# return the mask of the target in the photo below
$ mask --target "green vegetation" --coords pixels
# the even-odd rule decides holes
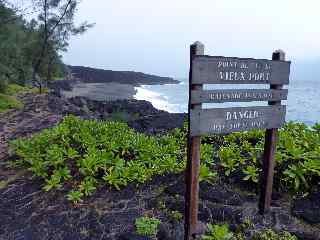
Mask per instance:
[[[4,92],[6,84],[13,83],[21,85],[25,85],[27,80],[32,79],[34,61],[38,56],[40,51],[42,35],[41,34],[42,28],[40,24],[35,20],[28,22],[24,20],[21,16],[8,6],[1,1],[0,2],[0,50],[1,54],[0,69],[0,80],[2,87],[0,87],[0,91]],[[54,59],[49,66],[49,56],[44,57],[44,60],[39,71],[41,77],[47,76],[49,69],[53,76],[59,77],[63,76],[65,70],[57,51],[52,51],[50,58]]]
[[[202,237],[203,240],[241,240],[248,239],[248,238],[246,238],[244,232],[244,231],[248,229],[243,227],[245,226],[240,225],[236,231],[237,232],[233,232],[229,230],[229,226],[227,224],[219,225],[208,224],[207,229],[207,233],[203,236]],[[293,235],[288,232],[284,231],[277,233],[270,229],[266,229],[255,233],[253,237],[249,238],[251,240],[297,240],[297,237]]]
[[[43,178],[45,182],[44,190],[60,189],[70,181],[75,188],[68,194],[68,199],[76,203],[80,201],[83,196],[89,196],[94,193],[99,184],[104,182],[119,190],[132,182],[137,184],[145,182],[155,175],[161,175],[169,173],[177,173],[184,170],[186,157],[185,134],[183,130],[177,129],[168,135],[160,136],[148,136],[136,132],[123,123],[113,122],[86,121],[70,116],[65,118],[63,122],[54,128],[45,130],[29,139],[22,139],[11,142],[12,147],[20,157],[20,164],[25,165],[35,176]],[[213,163],[203,161],[200,169],[205,169],[201,179],[210,181],[215,175],[208,167]],[[202,149],[202,156],[212,156],[212,148],[208,148],[206,143]]]
[[[155,237],[158,231],[158,227],[161,222],[160,220],[156,218],[144,217],[139,217],[141,218],[137,218],[135,222],[136,230],[137,233],[142,236]]]
[[[3,112],[8,110],[9,109],[19,109],[23,107],[23,104],[18,100],[14,97],[2,94],[0,94],[0,112]]]
[[[291,191],[294,193],[304,193],[310,191],[320,180],[320,137],[319,124],[315,124],[312,128],[304,124],[291,122],[286,124],[279,132],[279,139],[277,147],[276,158],[277,165],[275,171],[275,187],[283,191]],[[263,131],[249,131],[251,132],[233,133],[222,138],[222,146],[217,149],[219,165],[223,170],[219,173],[227,179],[233,174],[242,175],[244,180],[249,182],[258,188],[258,178],[261,171],[263,149],[264,143],[264,135]]]
[[[252,240],[297,240],[298,238],[290,233],[285,231],[277,234],[273,230],[269,229],[268,229],[261,232],[256,233],[253,237]]]
[[[9,95],[11,96],[16,95],[20,93],[36,93],[39,91],[35,88],[30,87],[26,86],[22,86],[17,84],[9,84],[6,89],[5,94]],[[47,91],[46,89],[45,92]]]
[[[84,194],[80,191],[78,191],[72,190],[67,196],[68,200],[73,202],[74,204],[78,204],[78,203],[83,201],[82,198]]]
[[[177,221],[177,222],[182,221],[183,217],[183,214],[178,211],[171,211],[170,213],[169,211],[169,216],[172,220]]]
[[[79,202],[84,197],[92,195],[101,184],[106,184],[119,190],[131,183],[137,184],[144,183],[156,175],[164,175],[170,173],[178,173],[184,170],[186,162],[186,129],[177,129],[163,136],[149,136],[136,132],[128,127],[125,123],[89,121],[70,116],[55,128],[45,130],[29,139],[16,140],[11,143],[13,149],[20,158],[19,162],[33,172],[34,176],[43,178],[45,182],[44,190],[60,189],[66,186],[73,186],[72,191],[68,195],[68,199],[74,202]],[[200,180],[212,183],[219,177],[226,180],[233,176],[242,176],[242,179],[257,188],[259,176],[261,169],[261,159],[264,141],[264,135],[262,131],[250,131],[252,132],[235,133],[225,136],[218,136],[206,137],[202,138],[201,155]],[[301,124],[288,123],[279,133],[279,139],[275,177],[276,187],[296,194],[311,190],[319,182],[320,174],[320,133],[318,124],[312,127]],[[214,151],[212,145],[222,145]]]
[[[119,190],[129,184],[139,184],[144,183],[157,175],[165,175],[169,173],[180,173],[185,169],[186,161],[186,126],[182,129],[177,129],[165,135],[149,136],[137,132],[120,122],[100,122],[92,120],[82,120],[76,117],[68,116],[56,127],[42,131],[29,139],[19,139],[11,142],[11,146],[15,153],[20,157],[15,164],[26,167],[34,176],[44,179],[43,191],[50,191],[54,189],[68,189],[67,199],[76,204],[82,202],[84,198],[91,196],[102,184]],[[224,181],[234,177],[241,177],[246,184],[257,188],[261,166],[264,142],[264,131],[249,131],[251,132],[234,133],[224,136],[208,136],[202,138],[201,153],[200,180],[212,183],[217,180]],[[320,128],[318,123],[310,127],[300,123],[287,123],[279,132],[278,150],[276,156],[277,163],[275,175],[275,185],[278,189],[296,194],[306,193],[316,187],[320,177],[319,161],[320,157]],[[244,240],[248,229],[253,229],[252,224],[249,220],[238,226],[234,232],[230,231],[228,225],[208,225],[208,232],[201,238],[205,240]],[[160,220],[144,217],[136,220],[137,233],[147,236],[155,236]],[[289,233],[285,232],[276,233],[269,229],[254,234],[251,240],[296,240],[297,238]],[[173,221],[181,221],[183,215],[174,211],[166,213]],[[166,207],[163,202],[163,207],[159,206],[166,212]]]
[[[207,234],[202,237],[203,240],[230,240],[234,239],[234,234],[230,231],[228,226],[227,224],[221,225],[214,225],[210,224],[206,227],[208,228]]]
[[[74,19],[76,11],[77,12],[79,1],[75,0],[56,0],[52,1],[38,0],[30,1],[31,6],[24,8],[23,3],[17,3],[0,0],[0,50],[1,54],[0,69],[0,93],[5,93],[8,84],[17,84],[24,86],[31,83],[37,87],[41,94],[43,89],[49,81],[63,78],[67,74],[67,70],[61,59],[61,53],[66,52],[69,44],[70,36],[82,34],[94,25],[86,22],[76,25]],[[37,17],[30,20],[29,13],[24,11],[31,8],[34,10],[33,13],[37,13]]]
[[[200,168],[199,177],[199,181],[201,182],[203,181],[213,184],[214,180],[215,181],[217,177],[217,172],[211,170],[209,166],[210,165],[202,164],[201,164]]]
[[[88,196],[95,192],[98,185],[103,182],[118,189],[130,183],[143,183],[155,175],[179,172],[183,170],[185,165],[184,156],[184,150],[181,146],[179,138],[180,130],[176,130],[174,134],[160,137],[147,136],[136,132],[123,123],[109,122],[85,121],[71,116],[65,118],[61,124],[54,128],[46,130],[39,134],[35,135],[30,139],[26,140],[17,140],[12,142],[12,147],[21,158],[21,163],[25,165],[35,176],[43,178],[45,181],[44,191],[49,191],[53,189],[61,189],[67,182],[71,182],[75,187],[68,197],[72,201],[79,202],[82,196]]]
[[[10,109],[20,109],[23,107],[23,103],[16,98],[16,95],[20,93],[35,93],[39,91],[35,88],[32,88],[23,86],[16,84],[8,84],[5,88],[4,93],[0,93],[0,112],[4,112]]]

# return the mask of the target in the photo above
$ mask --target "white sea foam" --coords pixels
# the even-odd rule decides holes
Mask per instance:
[[[143,100],[151,102],[154,107],[160,110],[164,110],[171,113],[178,112],[177,107],[180,105],[176,104],[171,104],[167,101],[170,99],[166,96],[160,93],[159,93],[146,89],[144,85],[143,85],[139,87],[135,87],[136,93],[137,94],[133,97],[138,100]]]

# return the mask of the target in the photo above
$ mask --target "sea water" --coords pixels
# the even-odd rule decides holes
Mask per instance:
[[[320,83],[303,81],[292,81],[288,87],[289,91],[288,100],[283,102],[283,104],[287,105],[287,111],[286,120],[289,121],[303,122],[310,125],[320,121]],[[137,92],[135,98],[139,100],[146,100],[152,102],[153,107],[173,113],[180,113],[187,112],[188,98],[188,79],[179,79],[180,84],[154,85],[146,85],[136,88]],[[204,104],[203,108],[220,107],[254,106],[262,106],[267,105],[266,102],[254,102],[248,103],[234,103],[212,104]],[[205,85],[204,89],[221,89],[244,88],[269,88],[265,85],[260,86],[258,85]]]

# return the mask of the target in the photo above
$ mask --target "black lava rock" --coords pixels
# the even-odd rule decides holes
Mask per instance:
[[[298,217],[301,218],[308,223],[313,224],[319,224],[320,222],[320,192],[315,192],[317,193],[313,193],[306,198],[301,198],[294,202],[294,204],[292,210],[293,214]]]

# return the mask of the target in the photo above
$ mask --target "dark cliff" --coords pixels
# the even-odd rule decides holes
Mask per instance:
[[[157,75],[152,75],[139,72],[127,71],[116,71],[99,69],[87,67],[77,66],[68,66],[72,74],[72,78],[78,79],[83,82],[91,83],[95,83],[114,82],[122,84],[129,84],[137,86],[140,85],[144,85],[167,84],[176,84],[180,82],[172,78],[156,76]]]

